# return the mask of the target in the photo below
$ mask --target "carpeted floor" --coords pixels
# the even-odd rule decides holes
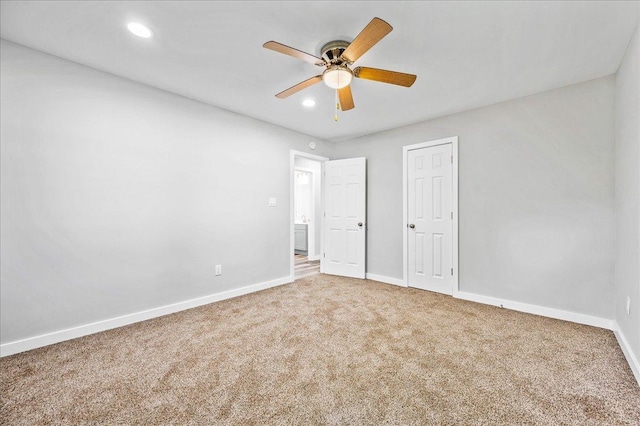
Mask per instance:
[[[126,425],[199,424],[401,425],[436,424],[601,425],[640,424],[640,390],[611,331],[471,303],[432,293],[367,281],[315,275],[287,285],[0,359],[1,383],[0,423],[9,425],[92,424]]]

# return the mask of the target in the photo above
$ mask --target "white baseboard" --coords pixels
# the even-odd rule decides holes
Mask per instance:
[[[618,323],[614,320],[614,333],[618,342],[633,373],[639,386],[640,386],[640,363],[630,346],[624,335],[620,329]]]
[[[33,349],[84,336],[146,320],[196,307],[266,289],[293,282],[294,278],[289,276],[265,282],[247,286],[177,303],[130,314],[58,331],[7,343],[0,345],[0,357],[7,356]]]
[[[380,275],[368,273],[366,273],[365,276],[366,279],[372,280],[380,282],[399,286],[403,287],[407,287],[402,279],[399,279]]]
[[[613,320],[546,307],[518,302],[465,292],[455,291],[453,297],[461,299],[494,306],[543,316],[607,329],[610,330],[615,330],[615,326]],[[407,287],[402,279],[394,278],[370,273],[366,273],[366,279],[372,280],[403,287]]]
[[[457,298],[518,311],[577,323],[606,329],[610,330],[614,330],[614,324],[613,320],[599,317],[582,314],[551,308],[518,302],[470,293],[464,292],[456,292],[453,296]]]
[[[320,254],[316,254],[318,255],[312,256],[314,257],[308,256],[308,260],[311,261],[321,260],[320,259]]]

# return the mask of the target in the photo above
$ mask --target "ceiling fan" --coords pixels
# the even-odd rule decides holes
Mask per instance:
[[[321,81],[331,88],[337,90],[341,110],[346,111],[355,107],[350,86],[353,77],[408,87],[412,86],[416,79],[416,75],[374,68],[358,66],[352,70],[350,66],[372,47],[394,29],[384,20],[374,17],[369,23],[356,37],[351,43],[341,40],[337,40],[326,43],[321,49],[321,58],[274,41],[266,42],[262,47],[300,59],[325,69],[322,74],[312,77],[277,94],[276,97],[283,99],[292,95]]]

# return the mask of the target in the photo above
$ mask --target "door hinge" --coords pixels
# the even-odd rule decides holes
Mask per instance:
[[[323,253],[323,257],[326,258],[326,253]]]
[[[451,158],[451,164],[453,164],[453,156],[449,157]]]
[[[451,268],[451,274],[453,277],[454,272],[453,268]]]
[[[453,219],[453,212],[451,212],[451,219]]]

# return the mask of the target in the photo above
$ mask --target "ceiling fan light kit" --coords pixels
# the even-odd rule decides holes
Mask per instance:
[[[274,41],[266,42],[262,47],[326,68],[322,74],[312,77],[277,94],[276,97],[283,99],[317,83],[323,81],[329,87],[337,91],[341,111],[347,111],[355,107],[350,87],[353,77],[408,87],[411,87],[416,79],[416,75],[365,67],[358,67],[352,70],[350,66],[391,31],[392,27],[381,19],[376,17],[361,31],[351,43],[341,40],[336,40],[325,44],[321,50],[321,58]]]
[[[329,87],[333,89],[341,89],[349,85],[353,77],[353,73],[348,67],[340,65],[332,65],[326,69],[323,73],[322,78],[325,84]]]

